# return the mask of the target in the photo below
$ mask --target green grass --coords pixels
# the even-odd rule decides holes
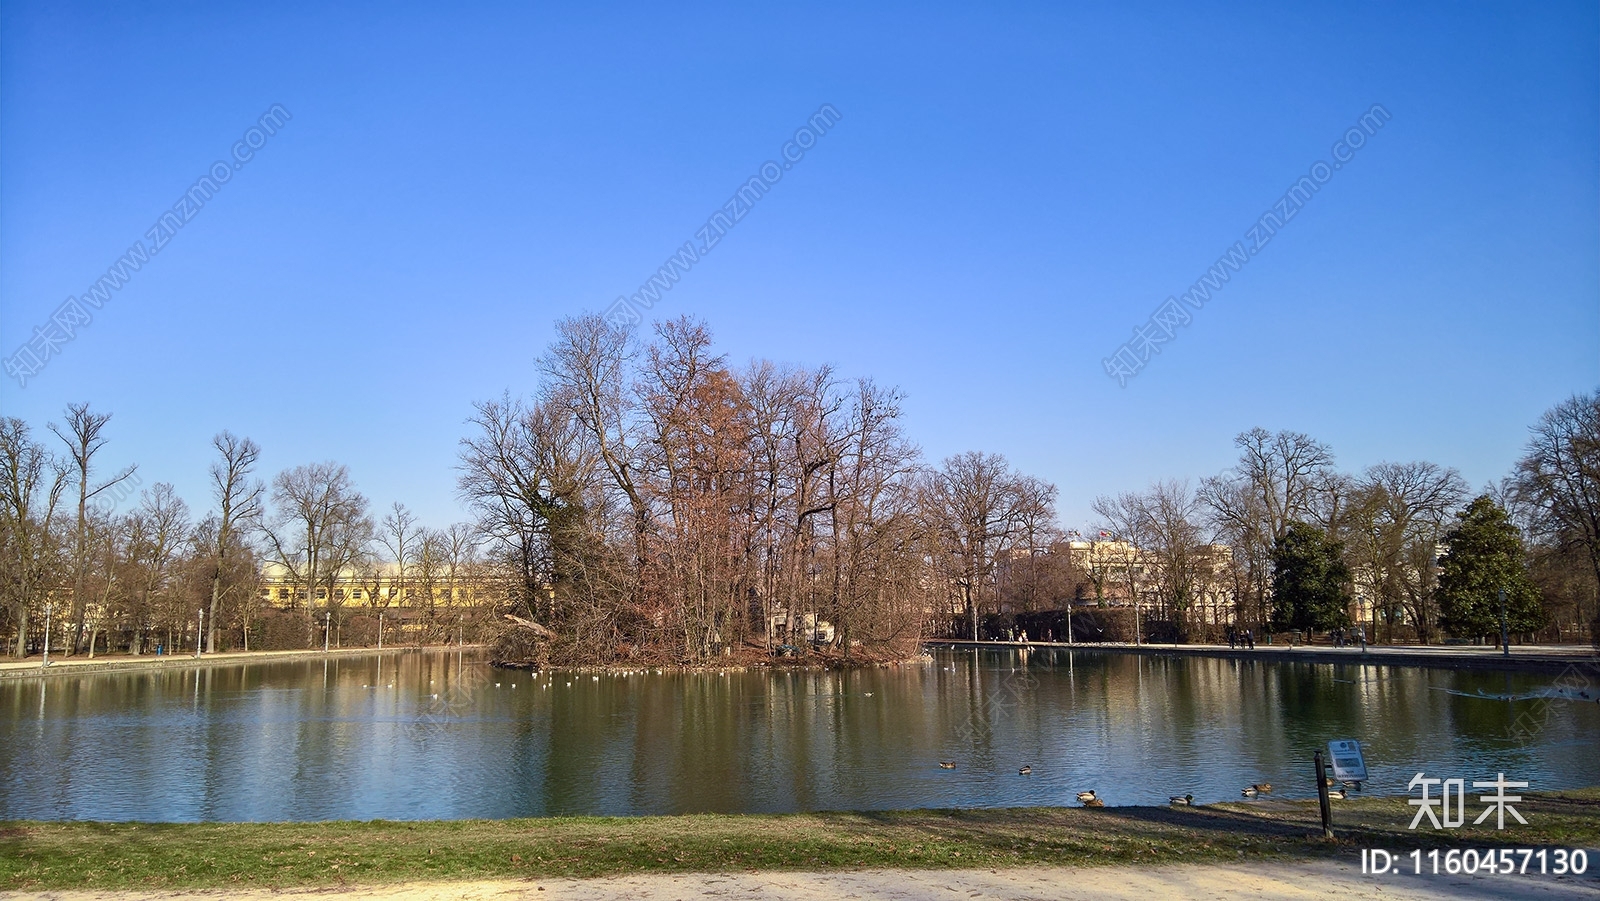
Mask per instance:
[[[1190,808],[1024,809],[609,818],[259,824],[181,824],[0,822],[0,890],[277,887],[662,872],[798,869],[1001,867],[1025,865],[1097,865],[1170,863],[1355,853],[1359,847],[1382,847],[1392,851],[1470,845],[1600,847],[1600,788],[1531,796],[1517,807],[1530,822],[1501,833],[1479,827],[1440,833],[1406,831],[1413,809],[1400,797],[1334,802],[1337,842],[1321,840],[1315,802],[1248,802]]]

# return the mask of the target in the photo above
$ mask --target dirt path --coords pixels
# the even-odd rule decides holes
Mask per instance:
[[[1315,899],[1415,899],[1585,901],[1600,900],[1600,874],[1581,877],[1487,876],[1362,876],[1357,865],[1334,860],[1236,865],[1171,866],[1137,869],[1120,867],[987,870],[879,870],[821,873],[787,872],[618,876],[605,878],[403,884],[368,888],[139,893],[131,892],[82,892],[0,893],[0,898],[24,901],[128,901],[155,899],[237,898],[258,901],[446,901],[595,901],[616,898],[663,901],[759,899],[763,901],[833,901],[847,899],[895,901],[964,901],[968,899],[1039,901],[1046,899],[1278,899],[1296,901]]]

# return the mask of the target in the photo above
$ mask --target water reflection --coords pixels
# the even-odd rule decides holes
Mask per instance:
[[[494,670],[470,654],[439,652],[0,682],[0,818],[190,820],[393,819],[608,814],[1070,804],[1076,791],[1094,788],[1108,804],[1162,804],[1169,795],[1192,792],[1198,802],[1237,799],[1243,785],[1271,781],[1280,797],[1310,796],[1310,753],[1333,738],[1362,739],[1378,792],[1402,793],[1415,772],[1479,779],[1502,771],[1541,790],[1600,783],[1600,705],[1557,701],[1532,739],[1516,737],[1518,718],[1539,702],[1462,697],[1445,691],[1522,692],[1554,681],[1547,675],[1043,651],[943,652],[928,664],[846,673],[534,674]]]

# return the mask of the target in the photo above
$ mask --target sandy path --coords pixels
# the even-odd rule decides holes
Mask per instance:
[[[664,901],[759,899],[765,901],[843,901],[847,899],[913,901],[1088,899],[1316,899],[1531,899],[1558,901],[1600,899],[1600,877],[1472,876],[1361,876],[1357,866],[1334,860],[1275,864],[1166,866],[1142,870],[1125,868],[904,871],[895,870],[819,873],[792,872],[621,876],[595,879],[556,879],[407,884],[371,888],[142,893],[124,892],[0,893],[0,898],[30,901],[133,901],[137,899],[202,899],[212,897],[283,901],[445,901],[588,901],[617,898]]]

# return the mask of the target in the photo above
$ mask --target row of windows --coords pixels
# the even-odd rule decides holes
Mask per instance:
[[[292,596],[297,600],[306,600],[306,591],[302,589],[278,588],[276,592],[277,600],[289,600]],[[439,599],[450,600],[452,596],[450,588],[437,589],[435,594]],[[361,600],[366,594],[363,589],[352,589],[349,593],[350,599]],[[455,589],[455,598],[465,600],[469,597],[468,589]],[[327,596],[327,588],[317,588],[316,593],[317,600],[325,600]],[[346,589],[336,588],[334,592],[335,599],[346,599]],[[407,587],[404,594],[408,598],[417,597],[417,588]],[[388,597],[393,598],[399,594],[399,588],[389,587],[386,593]],[[269,599],[272,595],[272,589],[262,588],[261,597]],[[374,597],[379,596],[377,592],[371,592]]]

